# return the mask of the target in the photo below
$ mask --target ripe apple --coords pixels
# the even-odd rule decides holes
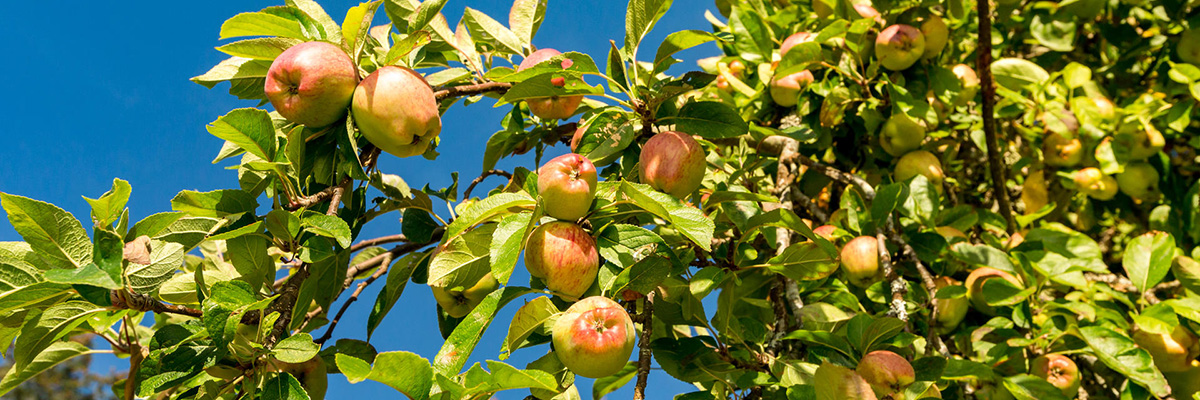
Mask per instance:
[[[921,31],[914,27],[902,24],[894,24],[884,29],[875,40],[875,53],[879,61],[884,68],[895,71],[905,70],[917,62],[924,54],[926,46],[925,39]]]
[[[853,370],[832,364],[826,361],[816,369],[813,380],[820,383],[815,386],[816,400],[844,400],[848,399],[867,400],[876,400],[877,398],[872,388],[863,377]]]
[[[486,296],[498,288],[498,281],[489,272],[468,288],[458,287],[450,288],[431,286],[434,298],[446,313],[453,318],[462,318],[475,308]]]
[[[972,305],[979,311],[988,315],[995,315],[995,311],[993,307],[987,304],[983,291],[985,282],[990,279],[999,278],[1006,280],[1016,286],[1023,288],[1022,282],[1016,277],[1004,271],[989,267],[980,267],[970,273],[965,283],[968,291],[968,296]]]
[[[877,350],[864,355],[857,366],[856,370],[871,387],[877,397],[896,396],[915,381],[915,371],[909,362],[903,357],[893,352],[885,350]]]
[[[345,114],[358,81],[357,69],[349,56],[336,45],[323,42],[307,42],[290,47],[275,59],[268,70],[264,88],[267,98],[280,115],[292,122],[315,128],[329,125],[341,119]]]
[[[809,32],[799,32],[786,37],[780,46],[780,57],[786,55],[789,50],[796,45],[814,40],[817,35]]]
[[[1078,392],[1080,386],[1081,380],[1078,368],[1075,362],[1070,358],[1061,354],[1053,353],[1043,355],[1033,360],[1031,368],[1032,374],[1047,380],[1054,386],[1062,390],[1063,394],[1071,398],[1075,397]]]
[[[1137,200],[1144,202],[1154,201],[1160,197],[1161,193],[1158,188],[1159,178],[1159,174],[1155,168],[1146,162],[1135,162],[1126,165],[1124,171],[1118,174],[1115,179],[1121,192]]]
[[[688,134],[676,131],[666,131],[657,134],[648,140],[642,148],[639,164],[641,180],[655,189],[683,199],[700,187],[705,174],[706,163],[705,155],[698,142]]]
[[[813,232],[817,235],[829,241],[834,241],[833,233],[838,229],[832,225],[823,225],[813,229]]]
[[[966,296],[948,299],[937,299],[933,300],[935,305],[934,312],[934,316],[935,328],[939,334],[947,334],[954,330],[965,318],[969,307],[969,300]],[[962,286],[960,282],[948,276],[942,276],[934,281],[937,289],[941,289],[952,286]]]
[[[286,372],[290,374],[298,380],[307,393],[311,400],[323,400],[326,394],[328,385],[328,374],[326,365],[322,357],[316,356],[307,361],[300,363],[288,363],[273,359],[267,362],[265,370],[269,372],[282,373]]]
[[[893,171],[895,180],[899,182],[904,182],[910,180],[919,174],[925,176],[935,187],[938,193],[942,193],[942,183],[944,179],[944,173],[940,161],[936,156],[929,152],[924,150],[916,150],[904,154],[899,160]]]
[[[899,157],[919,147],[926,136],[926,130],[923,122],[915,120],[902,112],[894,112],[882,126],[879,136],[880,145],[887,153],[895,157]]]
[[[883,272],[879,264],[879,252],[877,239],[872,236],[859,236],[849,241],[841,250],[840,255],[842,267],[850,283],[859,287],[866,287],[883,278]]]
[[[931,59],[940,54],[947,44],[949,36],[949,30],[947,25],[943,19],[936,15],[930,14],[925,18],[921,24],[920,30],[924,37],[925,41],[925,47],[922,58],[925,59]]]
[[[959,80],[961,86],[961,90],[954,99],[954,106],[959,107],[967,105],[970,101],[974,99],[980,87],[980,79],[974,70],[969,66],[965,64],[958,64],[952,67],[952,72],[956,75]]]
[[[1200,65],[1200,29],[1192,28],[1182,33],[1177,47],[1178,57],[1183,62],[1196,65]]]
[[[740,60],[735,59],[728,64],[728,68],[731,74],[733,74],[735,77],[742,78],[744,72],[746,68],[745,64]]]
[[[407,157],[424,153],[432,140],[438,136],[442,126],[437,102],[431,88],[421,75],[411,69],[393,66],[384,66],[372,73],[358,85],[353,97],[352,111],[355,122],[365,138],[374,145],[382,150],[398,157]]]
[[[1186,328],[1181,325],[1176,326],[1170,335],[1145,331],[1135,324],[1131,336],[1138,346],[1148,352],[1161,372],[1183,372],[1191,368],[1191,364],[1200,354],[1200,340]]]
[[[1061,167],[1067,167],[1074,166],[1080,163],[1083,159],[1084,154],[1082,142],[1076,137],[1069,137],[1063,134],[1050,131],[1043,141],[1044,160],[1046,164]]]
[[[531,275],[543,279],[548,289],[572,297],[580,297],[592,284],[596,278],[599,265],[599,258],[594,239],[579,226],[569,222],[557,221],[540,225],[530,236],[525,247],[525,264]]]
[[[635,346],[635,327],[627,312],[618,303],[605,297],[593,296],[581,300],[573,305],[559,317],[552,328],[552,339],[555,353],[564,366],[577,375],[590,378],[603,378],[619,372],[627,363]]]
[[[545,163],[538,171],[538,189],[546,214],[559,219],[570,220],[576,220],[586,215],[590,208],[594,198],[597,186],[597,173],[595,167],[591,161],[585,157],[574,153],[570,153],[555,158]]]
[[[1098,200],[1111,200],[1116,194],[1118,190],[1118,184],[1113,177],[1103,174],[1098,168],[1092,167],[1077,170],[1074,175],[1073,179],[1078,191]]]
[[[573,96],[554,96],[542,98],[525,99],[532,113],[542,119],[552,120],[569,118],[583,101],[583,95]],[[517,69],[519,71],[536,66],[538,64],[562,53],[554,49],[546,48],[533,52],[520,63]],[[561,65],[563,69],[573,66],[573,61],[564,58]]]

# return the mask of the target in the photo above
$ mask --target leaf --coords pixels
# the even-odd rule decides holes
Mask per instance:
[[[403,212],[401,220],[401,233],[405,235],[411,242],[422,243],[431,241],[434,231],[440,226],[427,211],[415,208],[405,208]]]
[[[71,341],[53,343],[42,351],[30,362],[23,368],[9,368],[0,383],[0,396],[3,396],[22,383],[55,366],[72,358],[84,355],[99,353],[99,351],[90,349],[85,345]]]
[[[766,227],[778,227],[787,229],[801,234],[817,244],[831,258],[839,257],[840,251],[831,243],[822,237],[817,236],[807,224],[803,223],[797,215],[790,210],[781,208],[757,215],[749,219],[746,224],[747,228],[741,237],[746,238],[750,238],[752,233]]]
[[[500,193],[488,197],[477,202],[465,210],[463,210],[457,218],[447,226],[443,242],[447,242],[459,235],[467,229],[481,223],[485,222],[509,212],[514,208],[527,208],[532,209],[537,203],[526,194],[518,193]]]
[[[956,259],[969,264],[984,267],[990,267],[1009,272],[1015,272],[1015,268],[1007,253],[1001,250],[985,245],[977,245],[966,243],[960,243],[951,247],[952,254]]]
[[[412,197],[412,192],[410,188],[404,180],[400,176],[392,174],[386,174],[376,171],[371,176],[370,185],[378,189],[390,198],[406,199]]]
[[[675,61],[672,57],[675,53],[703,44],[719,39],[712,33],[699,30],[685,30],[668,34],[661,44],[656,52],[654,60],[655,71],[664,71]]]
[[[416,12],[409,29],[414,31],[419,30],[424,28],[439,15],[447,0],[427,0],[422,1]]]
[[[333,43],[338,44],[344,42],[338,25],[315,0],[286,0],[285,3],[289,6],[301,12],[312,20],[316,22],[315,28],[319,30],[321,34],[319,36]]]
[[[356,6],[352,7],[348,10],[341,26],[342,36],[344,40],[345,48],[350,50],[351,57],[356,58],[371,27],[372,22],[378,8],[382,3],[383,0],[374,0],[372,1],[363,2]]]
[[[595,380],[592,386],[593,395],[593,399],[598,400],[604,399],[606,395],[619,389],[625,385],[635,377],[637,372],[637,362],[629,362],[618,372],[612,375],[600,378]]]
[[[276,36],[300,39],[305,39],[299,20],[265,12],[249,12],[238,14],[225,21],[220,28],[219,39],[222,40],[235,37],[252,36]]]
[[[806,241],[793,244],[788,247],[780,254],[772,258],[765,264],[754,266],[765,268],[771,271],[788,277],[794,280],[805,281],[822,279],[829,276],[838,269],[840,265],[837,259],[829,256],[826,252],[821,249],[817,243],[810,241]]]
[[[303,42],[297,39],[274,37],[268,38],[260,38],[248,39],[230,43],[217,47],[216,49],[231,56],[238,57],[242,57],[266,61],[273,60],[289,48]]]
[[[515,0],[509,12],[509,27],[523,44],[529,44],[543,21],[547,5],[547,0]]]
[[[606,292],[614,295],[629,290],[639,293],[647,293],[655,289],[662,281],[670,276],[672,269],[672,264],[667,258],[657,255],[651,255],[640,260],[621,272],[610,282]]]
[[[1170,269],[1175,250],[1174,244],[1176,240],[1169,234],[1164,232],[1152,231],[1132,239],[1125,249],[1122,264],[1131,281],[1142,293],[1159,283],[1166,275]]]
[[[302,332],[279,341],[275,347],[270,350],[276,359],[288,363],[298,364],[309,360],[316,356],[320,349],[320,345],[313,342],[312,336],[308,333]]]
[[[289,373],[284,372],[276,375],[262,384],[258,398],[264,400],[310,400],[309,396],[299,381]]]
[[[376,297],[376,301],[368,317],[367,327],[368,339],[370,337],[401,296],[412,273],[426,257],[425,253],[410,253],[396,261],[389,269],[385,286]]]
[[[70,213],[51,204],[5,193],[0,193],[0,204],[8,214],[8,218],[14,229],[20,234],[39,257],[52,267],[72,269],[81,267],[89,263],[92,257],[92,245],[81,223]]]
[[[1030,22],[1029,31],[1038,42],[1049,49],[1060,52],[1069,52],[1073,50],[1077,31],[1077,25],[1075,21],[1063,13],[1051,13],[1039,12],[1034,14]]]
[[[433,361],[434,371],[440,375],[457,375],[462,369],[470,355],[492,321],[499,309],[516,298],[535,291],[533,289],[510,286],[500,290],[494,291],[487,296],[454,328],[453,332],[449,335]]]
[[[1018,91],[1023,89],[1027,86],[1042,83],[1049,79],[1049,73],[1039,65],[1027,60],[1015,58],[1003,58],[993,62],[991,67],[997,84],[1011,90]]]
[[[756,13],[752,5],[733,7],[730,12],[729,28],[734,37],[733,45],[740,57],[754,63],[770,60],[771,51],[773,47],[770,30],[764,22],[763,17]]]
[[[740,136],[750,132],[747,124],[733,107],[722,102],[708,101],[699,101],[697,102],[689,102],[680,109],[678,116],[668,120],[676,124],[675,129],[711,139],[730,138]]]
[[[512,54],[521,54],[523,46],[521,40],[510,30],[483,12],[467,7],[464,12],[462,22],[469,30],[472,38],[477,41],[484,41],[492,43]]]
[[[232,57],[221,62],[202,75],[196,76],[189,80],[211,89],[218,83],[228,81],[247,81],[262,82],[266,76],[270,66],[271,62],[263,60],[257,60],[241,57]],[[215,164],[219,159],[214,161]]]
[[[667,221],[671,227],[677,230],[705,251],[711,251],[711,243],[715,226],[714,222],[693,206],[687,205],[672,196],[653,190],[647,185],[621,181],[620,186],[621,192],[639,207]]]
[[[277,132],[267,111],[254,108],[242,108],[233,110],[209,124],[206,129],[212,135],[238,145],[239,147],[263,160],[274,160],[276,151],[278,147]]]
[[[628,268],[647,257],[655,254],[670,258],[677,262],[676,257],[663,238],[648,229],[628,224],[612,224],[605,227],[596,237],[598,251],[603,258],[623,270]]]
[[[39,282],[27,286],[0,293],[0,315],[8,315],[33,309],[39,309],[51,304],[58,303],[75,295],[69,286],[51,282]]]
[[[507,216],[502,219],[493,233],[490,244],[489,255],[492,275],[502,285],[507,284],[512,274],[521,253],[521,247],[533,220],[533,213],[521,213]]]
[[[629,0],[626,16],[626,26],[625,47],[629,49],[637,49],[643,37],[651,31],[656,23],[667,11],[670,7],[673,0]]]
[[[25,369],[35,360],[38,354],[69,334],[87,318],[94,314],[107,311],[105,309],[84,301],[70,301],[52,305],[43,312],[26,320],[14,344],[13,361],[13,369],[18,370]]]
[[[555,306],[549,297],[542,296],[535,298],[518,309],[511,322],[503,346],[502,357],[506,357],[511,352],[519,348],[524,341],[533,333],[541,330],[548,319],[561,311]]]
[[[1170,392],[1170,387],[1165,379],[1155,366],[1149,353],[1138,347],[1134,341],[1122,333],[1100,326],[1087,326],[1079,329],[1079,333],[1091,348],[1093,354],[1109,367],[1148,389],[1157,397],[1166,397]]]
[[[450,289],[456,287],[469,287],[485,275],[491,272],[490,253],[491,242],[496,224],[486,224],[470,231],[452,240],[439,248],[435,253],[430,263],[428,271],[428,285]]]
[[[83,285],[94,286],[112,290],[120,289],[123,287],[119,281],[113,279],[110,275],[103,271],[94,264],[89,264],[82,268],[70,270],[66,269],[55,269],[44,272],[46,281],[70,285]]]
[[[413,353],[402,351],[379,353],[376,357],[371,372],[367,375],[367,379],[383,383],[404,394],[411,399],[418,400],[427,399],[433,382],[433,371],[430,365],[429,361]]]
[[[91,205],[92,211],[92,219],[98,224],[108,226],[112,224],[119,217],[128,201],[131,193],[131,187],[128,182],[114,177],[112,188],[97,199],[83,198]]]
[[[175,272],[183,266],[184,252],[184,247],[178,243],[151,241],[150,264],[146,265],[131,263],[125,273],[128,285],[137,293],[152,293],[163,283],[170,279]]]
[[[370,373],[371,369],[371,365],[365,361],[359,358],[345,354],[339,353],[335,354],[336,365],[342,374],[345,375],[350,384],[355,384],[364,381]]]
[[[208,192],[182,191],[171,201],[172,209],[195,216],[218,218],[245,212],[254,212],[258,206],[256,198],[245,190],[227,189]]]
[[[302,218],[301,225],[307,232],[336,240],[343,248],[351,247],[352,235],[349,225],[342,219],[338,217],[315,212],[306,212]]]

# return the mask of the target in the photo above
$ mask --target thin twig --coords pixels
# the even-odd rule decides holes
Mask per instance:
[[[656,291],[653,290],[646,294],[641,318],[642,322],[642,330],[639,345],[639,353],[636,386],[635,384],[633,400],[644,400],[652,354],[650,347],[650,341],[653,333],[652,324],[653,303]]]
[[[993,77],[990,67],[992,60],[991,12],[989,1],[978,1],[978,44],[976,65],[978,70],[982,88],[982,117],[987,149],[987,155],[993,183],[993,188],[999,207],[999,213],[1003,215],[1007,223],[1007,231],[1010,235],[1015,231],[1016,225],[1007,190],[1003,157],[1003,150],[999,147],[994,110],[996,92]]]
[[[469,199],[471,193],[475,187],[485,179],[490,176],[494,176],[495,175],[504,177],[510,179],[512,178],[512,174],[506,171],[497,169],[492,169],[482,173],[481,175],[473,180],[466,189],[463,196],[464,199]]]
[[[332,196],[342,187],[344,191],[343,185],[349,184],[353,180],[349,177],[345,177],[338,185],[328,187],[321,191],[312,195],[291,199],[289,201],[285,208],[289,210],[293,210],[310,207],[320,203],[328,199]]]
[[[203,315],[202,311],[184,306],[165,303],[157,300],[149,296],[130,292],[123,290],[112,290],[110,294],[111,307],[117,309],[128,309],[143,312],[151,311],[157,313],[166,313],[182,315],[199,318]]]
[[[380,254],[348,268],[346,278],[343,284],[343,290],[348,289],[353,283],[356,277],[360,272],[377,265],[386,258],[391,259],[395,259],[402,255],[418,250],[433,243],[440,241],[444,232],[444,228],[440,227],[434,230],[430,239],[428,242],[412,242],[397,246],[385,253]]]
[[[435,99],[439,101],[454,97],[468,96],[492,92],[503,94],[512,87],[512,83],[498,82],[486,82],[478,84],[453,86],[441,88],[434,92]]]
[[[855,175],[841,171],[835,168],[816,161],[804,155],[797,154],[795,158],[802,164],[837,181],[847,184],[854,185],[860,189],[863,193],[864,200],[869,202],[875,197],[875,193],[874,189],[869,182]]]
[[[352,245],[349,250],[351,253],[356,252],[366,248],[383,244],[402,242],[407,242],[409,241],[405,235],[401,234],[395,234],[361,241]]]
[[[318,344],[323,344],[331,337],[333,332],[341,318],[348,309],[359,297],[365,288],[387,272],[391,261],[390,253],[383,253],[389,256],[384,258],[380,264],[380,266],[370,277],[363,282],[361,282],[349,298],[344,302],[335,316],[330,322],[329,326],[321,337],[314,342]]]

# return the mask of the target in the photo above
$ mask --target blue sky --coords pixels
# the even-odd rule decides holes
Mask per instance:
[[[134,191],[129,206],[133,221],[170,209],[170,200],[181,190],[206,191],[237,187],[236,171],[210,163],[223,143],[205,132],[205,125],[232,109],[255,105],[229,96],[226,84],[211,90],[187,81],[227,57],[216,50],[219,24],[235,14],[280,4],[282,0],[174,2],[71,2],[51,9],[39,2],[2,2],[0,10],[0,51],[7,61],[0,63],[4,143],[0,148],[0,191],[52,202],[86,221],[89,210],[81,196],[96,197],[108,190],[115,176],[131,182]],[[496,109],[487,101],[467,107],[457,105],[443,117],[441,157],[432,163],[419,157],[400,159],[383,154],[381,170],[400,175],[412,186],[445,187],[456,170],[468,181],[478,174],[486,141],[497,129],[507,107]],[[602,65],[610,40],[623,40],[625,1],[551,1],[535,46],[588,53]],[[410,285],[371,341],[380,351],[407,350],[431,359],[442,344],[435,319],[434,302],[427,286]],[[679,0],[646,40],[643,61],[667,33],[685,29],[711,30],[703,10],[715,8],[710,1]],[[496,358],[508,322],[519,304],[511,304],[498,318],[473,355],[472,362]],[[350,386],[340,375],[332,375],[329,399],[364,395],[397,396],[392,388],[369,381]],[[481,10],[501,21],[507,20],[508,1],[449,1],[445,15],[456,22],[465,6]],[[371,301],[353,305],[334,336],[363,339]],[[648,398],[665,398],[695,389],[656,370],[652,375]],[[361,239],[400,232],[396,217],[378,219],[362,231]],[[543,354],[547,346],[516,351],[506,362],[521,367]],[[337,21],[358,1],[323,0],[322,4]],[[127,361],[101,356],[95,361],[94,370],[128,369]],[[691,68],[696,58],[718,54],[716,47],[709,45],[680,54]],[[500,163],[501,168],[533,167],[532,153]],[[0,224],[0,241],[22,240],[6,221]],[[583,398],[590,398],[590,379],[577,379]],[[521,399],[529,392],[500,393],[500,399]],[[521,267],[511,282],[523,285],[528,276]],[[631,398],[631,384],[610,398]],[[548,157],[567,152],[561,145],[548,151]],[[380,285],[374,285],[362,297],[373,299]],[[477,193],[499,182],[490,179]],[[387,20],[381,11],[375,23]]]

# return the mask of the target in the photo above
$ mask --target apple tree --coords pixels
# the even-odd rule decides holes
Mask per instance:
[[[643,40],[670,6],[671,0],[629,0],[624,38],[613,38],[607,55],[537,48],[546,0],[516,0],[505,20],[468,8],[453,26],[441,12],[447,0],[378,0],[361,3],[336,22],[313,0],[287,0],[285,5],[234,15],[219,28],[227,59],[192,81],[210,88],[227,81],[230,94],[259,103],[215,118],[206,130],[224,142],[216,158],[241,160],[228,190],[179,192],[169,211],[131,222],[125,206],[132,188],[121,179],[91,203],[90,228],[55,205],[4,192],[0,204],[24,242],[0,243],[0,338],[14,347],[14,364],[0,382],[0,394],[66,360],[95,351],[68,338],[92,332],[129,360],[131,375],[112,387],[123,398],[220,399],[324,399],[328,379],[383,382],[412,399],[483,399],[509,389],[536,399],[581,399],[575,376],[594,378],[593,399],[632,384],[635,399],[644,398],[651,363],[696,389],[677,399],[1188,398],[1200,391],[1200,182],[1200,121],[1200,2],[1173,0],[943,0],[717,0],[707,18],[713,29],[672,32],[659,44]],[[486,145],[480,177],[441,188],[406,183],[403,172],[378,169],[380,157],[436,158],[452,139],[442,134],[441,115],[449,108],[493,105],[509,110]],[[364,336],[369,337],[412,285],[430,285],[438,302],[439,327],[445,341],[435,358],[425,359],[395,344],[330,338],[349,306],[372,308]],[[524,366],[494,360],[467,366],[472,353],[497,359],[522,348],[545,355]],[[359,237],[363,225],[402,219],[394,236]],[[483,331],[506,332],[502,348],[477,348]],[[678,52],[699,46],[715,50],[709,59],[678,60]],[[496,169],[508,156],[529,161],[538,168]],[[377,298],[359,298],[368,285],[384,286]],[[517,310],[511,321],[495,318],[505,308]]]

